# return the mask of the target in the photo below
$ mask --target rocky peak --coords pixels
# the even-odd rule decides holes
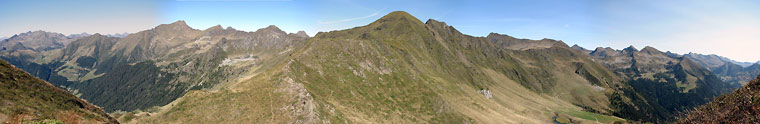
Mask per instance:
[[[222,26],[220,25],[216,25],[214,26],[213,26],[205,30],[224,30]]]
[[[637,49],[632,45],[628,47],[623,49],[622,51],[630,53],[635,52],[636,52],[639,50]]]
[[[225,30],[236,30],[236,29],[229,26],[228,27],[227,26]]]
[[[262,29],[265,30],[280,31],[282,30],[278,28],[278,27],[274,25],[270,25]]]
[[[488,33],[490,34],[486,36],[489,38],[493,38],[506,39],[517,39],[517,38],[504,34],[500,34],[492,32],[490,33]]]
[[[441,33],[449,32],[450,33],[457,34],[461,34],[457,29],[452,26],[447,25],[447,23],[438,21],[433,19],[429,19],[425,22],[425,26],[426,25],[434,30],[437,30]]]
[[[616,56],[618,53],[619,52],[609,47],[604,48],[602,47],[597,47],[597,48],[589,54],[596,56],[601,56],[605,57],[610,56]]]
[[[670,51],[667,51],[664,53],[672,58],[675,58],[680,57],[682,56],[676,53],[674,53]]]
[[[260,29],[254,32],[259,33],[271,33],[283,35],[286,35],[287,33],[281,30],[276,26],[274,25],[270,25],[264,28]]]
[[[585,50],[586,49],[582,47],[577,44],[575,44],[572,46],[570,47],[573,48],[581,50]]]
[[[203,31],[205,31],[207,35],[217,35],[226,34],[228,30],[224,30],[221,25],[216,25],[214,26],[213,26],[205,30]]]
[[[294,36],[301,37],[307,37],[307,38],[310,36],[303,31],[299,31],[293,35],[296,35]]]
[[[172,23],[168,24],[170,25],[183,26],[187,26],[186,22],[183,20],[179,20],[177,21],[176,21]]]
[[[644,47],[640,52],[642,52],[652,55],[659,54],[657,55],[661,54],[665,54],[664,53],[652,47],[648,46]]]
[[[451,26],[448,26],[445,22],[441,22],[433,19],[429,19],[424,23],[427,25],[429,25],[435,28],[448,28]]]
[[[78,38],[90,36],[92,34],[89,34],[85,32],[77,34],[71,34],[66,37],[70,38]]]
[[[436,25],[449,26],[444,22],[438,21],[433,19],[429,19],[424,23],[427,24],[432,25]]]
[[[181,31],[193,30],[192,28],[188,26],[184,20],[178,20],[178,21],[168,24],[162,24],[156,27],[155,29],[162,30]]]
[[[575,43],[572,47],[571,45],[571,48],[582,51],[586,53],[591,53],[592,51],[582,47],[576,44]]]

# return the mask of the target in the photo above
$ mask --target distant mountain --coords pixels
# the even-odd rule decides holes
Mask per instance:
[[[677,123],[757,123],[760,119],[760,95],[760,75],[753,80],[749,81],[746,85],[738,89],[732,93],[723,95],[715,99],[710,103],[697,108],[690,112],[684,117],[679,119]]]
[[[697,63],[709,69],[714,73],[719,76],[722,80],[728,83],[740,84],[744,84],[755,77],[756,75],[760,75],[760,63],[740,62],[735,61],[725,57],[712,54],[710,55],[706,55],[694,53],[690,53],[682,56],[689,58],[693,60]]]
[[[130,34],[125,32],[123,33],[118,33],[112,34],[108,34],[105,36],[119,38],[123,38],[129,35]]]
[[[46,65],[41,65],[38,63],[46,63],[55,64],[51,62],[59,58],[53,57],[57,54],[60,54],[60,50],[68,44],[81,37],[73,37],[71,38],[59,33],[40,31],[30,32],[32,31],[14,35],[13,37],[0,41],[0,58],[25,70],[29,68],[36,68],[27,71],[34,75],[46,80],[50,77],[49,72],[50,68],[40,66],[48,66]]]
[[[760,63],[756,63],[752,65],[747,67],[743,67],[739,65],[732,63],[726,63],[724,65],[714,69],[713,72],[722,77],[720,78],[727,82],[731,83],[744,84],[750,80],[754,78],[751,78],[756,75],[760,75]]]
[[[85,32],[78,34],[71,34],[67,36],[68,38],[77,39],[79,38],[91,36],[93,34],[89,34]],[[130,34],[128,33],[125,32],[125,33],[106,34],[105,36],[110,37],[119,38],[123,38]],[[98,34],[97,32],[96,34]]]
[[[78,34],[71,34],[66,37],[70,38],[79,38],[91,36],[92,35],[85,32]]]
[[[573,45],[571,48],[578,50],[580,50],[586,53],[589,53],[593,51],[591,50],[589,50],[577,45],[577,44]]]
[[[298,31],[298,32],[294,34],[292,33],[288,35],[295,35],[296,36],[308,38],[309,37],[308,34],[307,34],[303,31]]]
[[[699,64],[712,70],[713,69],[722,66],[726,63],[731,63],[742,66],[742,67],[746,67],[750,66],[756,63],[748,62],[740,62],[721,56],[716,55],[714,54],[706,55],[695,53],[689,53],[682,56],[687,57],[688,57],[693,60]]]
[[[74,40],[69,38],[62,34],[58,33],[39,31],[30,32],[32,31],[15,35],[7,39],[0,41],[0,47],[2,47],[2,52],[9,51],[18,51],[31,50],[28,52],[39,52],[44,51],[61,48],[66,44]]]
[[[16,68],[4,61],[0,60],[0,89],[0,117],[0,122],[7,123],[22,123],[45,122],[82,123],[119,123],[104,112],[100,108],[80,99],[66,91],[58,88],[42,80],[36,78],[21,70]]]
[[[0,41],[7,39],[9,38],[7,37],[0,37]]]
[[[653,107],[645,109],[638,108],[630,113],[622,113],[617,116],[663,122],[674,118],[673,113],[695,107],[706,103],[715,96],[717,96],[729,91],[733,88],[738,87],[738,85],[730,85],[721,81],[718,77],[705,68],[697,64],[687,57],[683,57],[673,56],[672,54],[664,53],[652,47],[647,46],[639,51],[632,46],[621,50],[616,50],[609,48],[598,48],[589,54],[595,58],[595,60],[614,72],[619,76],[627,80],[634,90],[641,94]]]

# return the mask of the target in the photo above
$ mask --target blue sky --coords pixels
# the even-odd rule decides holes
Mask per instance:
[[[570,45],[577,44],[590,49],[601,46],[619,49],[632,45],[638,48],[652,46],[661,50],[682,53],[694,52],[708,54],[717,54],[741,61],[758,61],[760,50],[752,47],[760,46],[760,1],[727,0],[723,1],[691,0],[649,0],[577,1],[561,0],[539,1],[517,0],[501,0],[497,1],[483,0],[440,1],[434,0],[364,0],[360,1],[338,0],[319,1],[315,0],[185,0],[151,1],[142,0],[126,1],[115,0],[111,1],[74,0],[70,1],[38,0],[0,0],[0,38],[27,31],[42,30],[69,34],[82,32],[107,34],[127,32],[132,33],[149,29],[159,24],[171,23],[177,20],[185,20],[192,28],[203,29],[216,25],[229,26],[240,30],[251,31],[271,25],[275,25],[287,32],[305,31],[312,36],[318,32],[345,29],[365,25],[392,11],[406,11],[423,21],[434,19],[448,23],[464,33],[475,36],[484,36],[491,32],[510,35],[520,38],[537,39],[548,38],[561,40]]]

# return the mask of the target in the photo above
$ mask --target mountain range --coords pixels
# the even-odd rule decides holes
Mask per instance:
[[[691,54],[682,55],[696,61],[697,63],[709,69],[714,73],[719,76],[722,80],[729,83],[733,83],[741,85],[745,84],[755,77],[755,76],[760,75],[760,63],[740,62],[735,61],[722,56],[714,55],[704,55],[700,54],[690,53]]]
[[[690,54],[680,55],[647,47],[640,50],[630,47],[620,50],[599,47],[592,51],[575,45],[571,47],[559,40],[548,39],[534,40],[517,38],[504,34],[492,33],[484,37],[467,36],[446,23],[431,19],[424,22],[403,11],[395,11],[369,24],[349,29],[319,33],[312,37],[303,32],[287,33],[272,25],[252,32],[241,31],[230,27],[224,28],[218,25],[202,30],[191,28],[183,21],[160,25],[154,28],[120,37],[92,34],[69,35],[39,31],[23,33],[1,41],[0,58],[33,75],[103,108],[121,123],[554,123],[670,122],[675,120],[678,113],[705,104],[715,97],[739,87],[740,83],[728,83],[726,76],[744,80],[744,76],[756,73],[751,71],[726,71],[717,74],[716,70],[728,70],[714,64],[736,63],[718,58],[720,62]]]
[[[652,47],[647,46],[640,50],[631,46],[621,50],[614,50],[610,48],[604,48],[600,47],[589,53],[594,59],[626,80],[631,87],[637,92],[647,101],[649,105],[655,104],[649,112],[630,113],[634,115],[619,115],[622,116],[631,116],[645,118],[665,119],[666,120],[677,112],[696,107],[710,101],[712,97],[723,94],[740,85],[732,85],[724,83],[707,69],[697,64],[687,57],[683,57],[671,56]]]

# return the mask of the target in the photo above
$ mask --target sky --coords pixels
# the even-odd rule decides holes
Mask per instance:
[[[599,47],[611,47],[615,49],[621,49],[632,45],[639,49],[649,45],[663,51],[670,51],[682,54],[689,53],[716,54],[739,61],[754,62],[760,60],[760,49],[754,47],[760,46],[760,1],[744,0],[616,0],[608,1],[586,0],[450,0],[446,1],[438,0],[280,0],[112,0],[106,1],[83,0],[0,0],[0,37],[8,37],[23,32],[41,30],[66,34],[87,33],[113,34],[126,32],[131,33],[147,30],[156,26],[182,20],[195,29],[205,29],[216,25],[220,25],[246,31],[254,31],[274,24],[286,32],[306,31],[311,37],[318,32],[347,29],[368,24],[393,11],[405,11],[424,21],[431,19],[445,22],[466,34],[476,36],[486,36],[491,32],[513,36],[518,38],[537,39],[547,38],[561,40],[569,45],[577,44],[588,49]]]

